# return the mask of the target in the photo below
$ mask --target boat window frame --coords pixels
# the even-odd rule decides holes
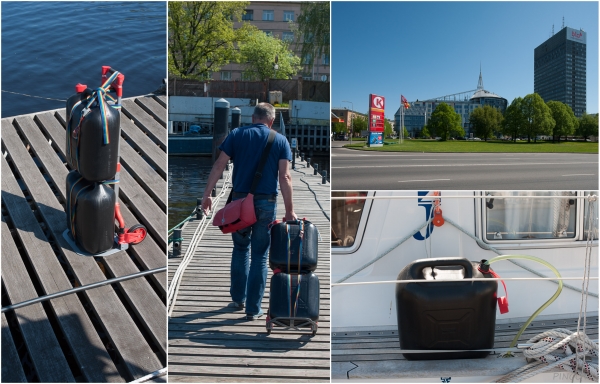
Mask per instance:
[[[364,206],[359,220],[359,223],[356,234],[354,244],[349,247],[334,247],[330,245],[330,250],[331,254],[350,254],[354,253],[359,250],[359,249],[362,244],[362,242],[370,214],[373,202],[373,199],[366,198]],[[367,197],[375,196],[376,191],[367,191]],[[334,192],[354,192],[352,191],[331,191]],[[332,214],[333,217],[333,211]]]
[[[524,248],[542,248],[546,245],[552,247],[559,245],[568,247],[571,246],[581,246],[585,244],[584,225],[583,221],[585,204],[580,198],[575,199],[576,203],[574,211],[575,216],[575,233],[573,237],[565,238],[545,238],[524,240],[514,239],[487,239],[487,225],[486,202],[489,198],[479,198],[480,202],[476,206],[476,213],[477,223],[476,227],[479,233],[475,236],[484,243],[499,249]],[[580,197],[585,195],[583,190],[573,190],[575,197]],[[489,192],[498,192],[496,191],[482,191],[480,196],[485,196]],[[593,240],[596,245],[599,240]]]

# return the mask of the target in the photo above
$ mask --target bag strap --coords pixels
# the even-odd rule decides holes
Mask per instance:
[[[254,177],[249,193],[250,194],[254,194],[259,182],[262,177],[262,171],[265,165],[268,158],[269,153],[274,141],[276,135],[276,131],[270,129],[269,135],[267,141],[267,143],[264,149],[256,171]]]

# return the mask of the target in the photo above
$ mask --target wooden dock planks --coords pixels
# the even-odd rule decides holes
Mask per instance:
[[[6,252],[18,258],[27,257],[32,269],[21,278],[41,286],[45,294],[72,288],[74,283],[87,284],[166,265],[165,249],[166,243],[166,152],[146,135],[152,130],[139,127],[145,121],[156,121],[155,114],[167,119],[164,98],[159,102],[152,100],[153,115],[141,116],[142,109],[135,111],[138,121],[137,126],[122,113],[123,125],[142,143],[135,148],[122,139],[121,145],[127,158],[120,196],[123,215],[129,227],[137,221],[148,225],[150,234],[142,243],[101,260],[77,255],[61,236],[67,224],[64,211],[65,177],[69,170],[65,163],[65,133],[64,110],[49,111],[31,115],[2,119],[2,148],[6,158],[2,160],[2,192],[3,222],[6,214],[8,222],[3,229],[3,284],[8,284],[8,274],[17,267],[5,263]],[[166,272],[86,291],[82,294],[65,296],[51,301],[50,306],[61,330],[62,335],[55,335],[52,327],[45,329],[45,337],[64,337],[66,345],[61,345],[56,353],[43,359],[30,355],[34,362],[51,364],[63,354],[75,355],[80,372],[85,377],[76,379],[93,382],[125,381],[144,376],[166,366],[166,327],[164,295],[166,286]],[[5,251],[4,241],[6,231],[10,237],[10,230],[14,230],[23,246]],[[56,370],[66,375],[58,381],[74,381],[69,365]],[[31,310],[43,304],[38,304],[15,311]],[[28,349],[36,345],[32,341],[24,340]],[[153,138],[158,139],[161,132],[154,128]],[[126,100],[133,103],[137,99],[154,99],[150,96]],[[42,379],[36,364],[35,372],[42,381],[57,381]],[[166,129],[163,128],[163,141],[166,141]]]
[[[269,382],[273,381],[300,382],[329,382],[330,373],[329,276],[329,222],[316,203],[314,196],[300,178],[304,178],[316,192],[319,200],[329,216],[329,184],[321,185],[321,176],[314,176],[306,168],[298,167],[308,175],[292,171],[294,194],[294,207],[298,217],[305,217],[321,229],[317,274],[320,282],[320,312],[318,333],[313,337],[308,333],[274,331],[267,337],[264,317],[254,321],[245,320],[243,311],[234,311],[226,306],[231,302],[229,294],[229,268],[232,244],[230,235],[224,235],[215,227],[209,227],[195,251],[194,258],[187,268],[182,280],[175,309],[169,321],[169,382]],[[193,233],[199,221],[193,220],[184,227],[182,255],[186,250]],[[169,280],[173,276],[181,258],[170,258],[169,263]],[[264,312],[268,307],[269,284],[272,272],[270,270],[262,306]],[[281,194],[278,201],[278,219],[285,215]],[[223,205],[225,198],[219,204]]]

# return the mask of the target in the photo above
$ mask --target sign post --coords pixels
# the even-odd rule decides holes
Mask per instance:
[[[369,125],[368,144],[369,147],[379,147],[383,146],[383,139],[385,127],[385,98],[374,94],[369,94],[369,113],[368,120],[369,118],[368,127]]]
[[[295,162],[297,147],[297,138],[291,138],[291,142],[292,154],[292,169],[295,169]]]

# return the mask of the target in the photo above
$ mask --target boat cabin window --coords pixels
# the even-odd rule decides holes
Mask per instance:
[[[577,201],[575,192],[563,191],[541,192],[490,192],[485,200],[486,224],[486,240],[517,240],[521,241],[532,239],[556,239],[575,238],[576,232],[576,209]],[[514,196],[514,198],[505,198],[505,196]],[[494,198],[494,196],[501,196],[504,198]],[[550,196],[556,198],[546,198]]]
[[[351,197],[363,196],[367,196],[367,192],[362,192],[348,191],[338,192],[332,191],[332,197],[347,197],[347,199],[341,200],[331,200],[331,207],[332,218],[331,223],[331,244],[332,248],[339,247],[350,247],[354,245],[359,226],[361,216],[364,210],[366,200],[362,199],[354,199]]]

